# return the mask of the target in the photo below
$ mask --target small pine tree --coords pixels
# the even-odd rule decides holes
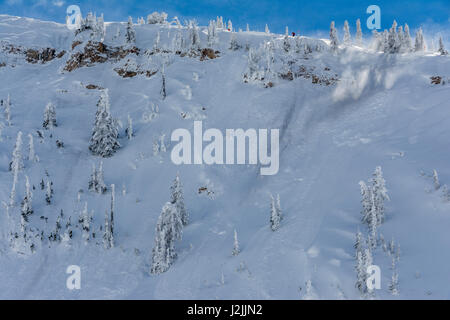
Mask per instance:
[[[99,170],[97,172],[96,179],[97,177],[96,184],[96,192],[102,194],[106,192],[107,190],[107,188],[104,182],[103,162],[104,161],[101,161],[99,166]]]
[[[388,33],[387,46],[385,49],[385,53],[398,53],[400,48],[399,40],[397,32],[397,22],[394,20],[391,28]]]
[[[167,271],[173,263],[177,256],[175,249],[175,242],[179,238],[174,232],[174,223],[177,218],[177,209],[169,202],[164,205],[156,227],[155,245],[152,252],[152,261],[150,273],[155,274],[159,274]]]
[[[344,38],[343,40],[344,44],[348,46],[351,45],[351,37],[349,24],[347,20],[345,20],[344,25]]]
[[[232,32],[230,39],[230,44],[229,49],[234,51],[239,50],[240,46],[237,41],[236,35],[233,33]]]
[[[54,105],[50,102],[46,105],[44,112],[44,116],[43,127],[45,129],[52,129],[57,126],[56,117],[56,110]]]
[[[357,278],[355,286],[359,291],[361,295],[363,295],[367,292],[366,281],[367,273],[365,267],[364,259],[363,255],[363,251],[362,250],[360,251],[356,251],[356,267],[355,265],[356,274]]]
[[[268,26],[266,23],[265,28],[265,32],[266,34],[270,34],[270,31]]]
[[[62,225],[61,227],[62,216],[60,215],[58,215],[56,222],[55,229],[53,233],[53,241],[60,242],[61,242],[61,231]]]
[[[392,264],[392,275],[391,280],[389,286],[389,291],[392,295],[397,296],[399,295],[398,282],[398,274],[395,262],[395,260],[393,257]]]
[[[385,182],[382,171],[381,167],[376,167],[374,174],[373,172],[372,185],[372,192],[374,197],[373,199],[377,215],[378,225],[384,222],[385,216],[384,200],[390,200],[385,186]]]
[[[425,42],[423,34],[422,28],[418,28],[420,29],[416,32],[415,45],[415,51],[418,52],[422,52],[426,50]]]
[[[403,45],[402,45],[406,53],[412,51],[412,41],[408,24],[405,23],[404,30]]]
[[[28,134],[29,141],[28,148],[28,160],[34,162],[34,161],[38,161],[38,157],[36,156],[35,151],[33,137],[31,134]]]
[[[433,178],[434,186],[435,190],[439,190],[441,186],[439,180],[438,174],[436,170],[433,170]]]
[[[445,49],[444,44],[441,36],[439,39],[439,48],[438,52],[442,55],[448,55],[448,51]]]
[[[89,149],[94,155],[98,155],[104,157],[109,157],[113,155],[120,146],[118,140],[118,132],[115,120],[112,117],[110,113],[110,108],[108,91],[106,88],[102,93],[99,101],[97,105],[98,107],[96,117],[90,143]]]
[[[128,122],[127,122],[128,124],[126,130],[126,134],[128,139],[131,140],[134,135],[133,126],[132,118],[131,118],[129,114],[128,115]]]
[[[180,181],[180,180],[178,173],[171,187],[171,202],[175,207],[176,208],[181,221],[184,226],[188,224],[189,220],[189,217],[187,212],[185,208],[184,199],[182,188],[182,185]]]
[[[212,48],[216,42],[216,23],[212,20],[211,20],[208,26],[207,33],[207,40],[208,46]]]
[[[135,29],[134,31],[133,23],[131,15],[128,19],[126,33],[126,42],[129,44],[134,44],[136,40]]]
[[[289,40],[289,36],[284,36],[283,41],[283,49],[287,54],[290,51],[291,47],[290,41]]]
[[[372,195],[372,199],[371,204],[372,202],[372,207],[370,213],[369,235],[369,247],[374,250],[377,246],[377,233],[378,221],[379,221],[377,213],[377,209],[375,205],[374,196],[373,192]]]
[[[32,214],[33,213],[32,204],[32,194],[29,181],[28,176],[26,176],[26,194],[21,204],[21,214],[23,218],[27,223],[28,221],[28,216]]]
[[[12,160],[10,163],[10,170],[14,175],[17,170],[17,172],[24,168],[22,153],[22,133],[23,132],[19,131],[17,136],[15,145],[12,156]]]
[[[153,45],[153,51],[158,52],[160,52],[160,31],[158,31]]]
[[[359,182],[361,192],[362,200],[361,199],[362,207],[363,208],[361,212],[362,216],[361,218],[363,223],[371,224],[370,223],[370,218],[371,218],[370,214],[372,207],[372,202],[371,189],[362,181]]]
[[[165,70],[164,63],[161,70],[161,77],[162,83],[160,93],[161,99],[163,100],[165,99],[167,95],[166,90],[166,85]]]
[[[22,132],[19,131],[17,137],[12,157],[12,160],[10,164],[10,170],[12,171],[13,175],[13,183],[10,196],[10,201],[9,206],[14,206],[15,202],[16,191],[16,187],[18,182],[18,176],[20,171],[23,167],[22,152]]]
[[[355,36],[356,43],[358,46],[362,46],[363,42],[363,38],[361,24],[360,19],[357,19],[356,24],[356,30],[357,28],[356,34],[356,38]]]
[[[370,289],[366,287],[366,281],[368,276],[367,272],[367,268],[373,264],[373,260],[372,253],[370,249],[371,248],[366,248],[363,253],[363,262],[364,268],[363,266],[364,276],[364,285],[365,283],[366,292],[370,294],[372,293]]]
[[[53,187],[53,182],[50,182],[49,180],[47,181],[46,196],[45,198],[47,205],[50,205],[52,200],[53,194],[53,190],[52,185]]]
[[[230,19],[228,22],[228,30],[232,32],[233,31],[233,27],[232,22]]]
[[[191,51],[195,51],[199,49],[200,47],[200,37],[198,31],[197,23],[193,20],[191,20],[188,25],[189,39],[189,47]]]
[[[95,164],[92,164],[92,171],[88,185],[88,189],[93,192],[96,192],[97,188],[97,183],[98,185],[97,178],[97,172]]]
[[[90,219],[88,211],[88,206],[86,201],[83,210],[80,214],[79,221],[78,221],[81,226],[82,230],[82,236],[83,240],[87,243],[90,239]]]
[[[339,42],[338,37],[337,30],[335,27],[335,23],[336,22],[332,21],[330,27],[330,46],[332,51],[335,52],[337,51],[339,46]]]
[[[278,230],[280,226],[281,220],[281,216],[280,199],[278,194],[276,203],[275,200],[271,194],[271,211],[270,222],[271,230],[274,231]]]
[[[71,240],[73,236],[72,226],[71,219],[71,218],[70,215],[66,223],[65,228],[65,230],[62,241],[67,242]]]
[[[232,253],[233,256],[237,256],[240,252],[240,248],[237,235],[237,231],[235,230],[234,230],[234,245]]]
[[[8,95],[5,104],[5,118],[7,122],[8,126],[11,126],[11,101],[9,93]]]
[[[356,253],[358,252],[362,252],[363,248],[363,238],[362,233],[358,231],[356,234],[356,237],[354,247]]]

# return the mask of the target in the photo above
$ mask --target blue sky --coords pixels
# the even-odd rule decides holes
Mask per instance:
[[[151,1],[141,0],[99,0],[95,1],[53,0],[0,0],[0,13],[30,17],[61,22],[65,22],[66,8],[72,4],[79,5],[84,16],[89,11],[104,13],[106,21],[125,21],[130,14],[134,18],[144,16],[154,11],[165,11],[169,14],[169,18],[177,15],[181,21],[190,18],[196,18],[200,24],[206,24],[208,20],[219,15],[232,20],[235,28],[244,27],[248,22],[252,30],[263,30],[267,22],[271,31],[282,33],[286,25],[293,31],[299,31],[303,34],[314,34],[321,33],[326,34],[331,20],[335,20],[338,26],[342,26],[346,18],[353,26],[356,19],[360,17],[365,32],[370,32],[366,27],[366,21],[369,16],[366,12],[368,5],[377,4],[381,9],[381,25],[383,29],[390,27],[394,18],[401,24],[407,22],[412,29],[422,26],[431,30],[440,32],[450,26],[450,0],[383,0],[379,1],[351,0],[292,0],[198,0],[194,1],[178,0],[155,0]]]

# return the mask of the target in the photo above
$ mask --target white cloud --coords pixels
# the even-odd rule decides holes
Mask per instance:
[[[61,7],[66,3],[62,0],[54,0],[52,3],[53,5],[59,7]]]

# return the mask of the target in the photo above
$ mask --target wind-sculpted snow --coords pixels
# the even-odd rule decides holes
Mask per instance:
[[[189,39],[194,27],[158,24],[134,24],[135,42],[126,43],[127,23],[105,23],[105,35],[91,35],[88,30],[76,35],[61,24],[1,15],[0,20],[0,43],[25,50],[55,49],[55,58],[43,63],[30,63],[23,54],[2,50],[0,54],[0,166],[0,298],[141,299],[302,299],[359,299],[354,244],[358,229],[366,238],[370,230],[361,220],[360,180],[371,186],[369,179],[377,166],[382,168],[390,201],[384,201],[384,221],[377,229],[388,244],[393,237],[396,248],[402,248],[395,266],[399,276],[399,297],[389,293],[393,253],[379,245],[371,255],[381,271],[381,289],[375,291],[374,298],[448,298],[448,266],[450,255],[448,188],[450,182],[449,109],[450,87],[441,83],[450,76],[450,57],[429,53],[385,54],[357,46],[341,46],[337,52],[331,52],[328,41],[247,31],[233,33],[218,28],[216,38],[208,37],[208,27],[198,26],[199,47],[178,46],[176,39]],[[204,129],[280,129],[279,173],[273,176],[261,176],[259,165],[178,165],[171,163],[171,132],[180,128],[193,132],[194,121],[202,121]],[[158,219],[164,206],[170,213],[171,186],[179,173],[189,222],[183,228],[182,239],[175,244],[176,260],[161,274],[150,273]],[[95,157],[89,149],[99,100],[108,88],[109,104],[104,127],[98,122],[97,131],[117,126],[119,147],[108,158]],[[33,213],[28,215],[27,231],[34,235],[34,253],[14,249],[11,232],[20,233],[22,202],[27,195],[26,176],[29,180]],[[114,247],[106,249],[103,238],[105,222],[111,209],[112,184],[115,188],[114,223]],[[10,166],[19,131],[21,132],[23,169],[17,171],[14,206],[9,206],[16,162]],[[66,285],[68,265],[81,267],[81,290],[69,290]],[[72,229],[73,239],[56,236],[57,220],[63,230]],[[10,97],[10,126],[6,114],[8,93]],[[258,55],[251,66],[248,49]],[[166,96],[162,96],[162,73],[165,78]],[[439,176],[440,186],[437,190],[433,169]],[[93,58],[79,57],[92,49]],[[441,76],[440,84],[431,83],[436,76]],[[80,66],[64,70],[74,61]],[[235,229],[240,253],[236,254]],[[270,197],[280,197],[280,207]],[[29,148],[31,134],[34,157]],[[90,215],[89,234],[85,227]]]

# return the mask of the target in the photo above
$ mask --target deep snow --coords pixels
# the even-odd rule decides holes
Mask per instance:
[[[376,291],[375,298],[448,299],[450,248],[450,204],[442,201],[440,191],[434,191],[431,173],[436,168],[442,185],[450,182],[448,135],[450,86],[430,84],[430,76],[450,77],[450,58],[433,54],[387,55],[356,47],[342,48],[340,53],[314,52],[302,64],[322,70],[327,66],[340,78],[336,84],[328,86],[312,84],[310,79],[278,80],[273,88],[265,88],[260,84],[242,83],[247,64],[247,52],[227,50],[231,32],[219,31],[219,57],[212,60],[175,56],[166,68],[167,99],[160,100],[161,79],[159,73],[149,78],[142,75],[124,79],[112,69],[124,62],[98,64],[68,72],[62,70],[71,52],[73,33],[61,24],[0,15],[0,42],[28,48],[56,48],[67,52],[64,57],[42,64],[29,64],[21,56],[1,52],[0,59],[6,66],[0,68],[0,98],[11,95],[12,127],[5,124],[0,145],[0,200],[8,202],[12,181],[8,167],[18,130],[23,132],[25,155],[29,132],[33,135],[38,162],[25,161],[25,169],[20,173],[17,200],[23,199],[25,174],[35,186],[31,224],[45,226],[39,216],[48,216],[48,231],[53,227],[60,210],[76,219],[85,200],[98,228],[104,222],[104,210],[109,207],[110,195],[93,194],[87,190],[91,166],[101,161],[87,150],[100,91],[85,89],[86,85],[93,84],[109,89],[112,114],[122,122],[120,143],[122,147],[113,157],[103,159],[105,183],[116,185],[115,248],[108,251],[93,243],[86,245],[78,237],[69,244],[45,245],[32,255],[19,255],[8,248],[6,211],[1,207],[0,298],[96,299],[100,298],[175,299],[299,299],[305,297],[305,281],[312,280],[312,299],[358,299],[353,243],[357,229],[367,233],[360,220],[360,194],[358,181],[369,179],[376,166],[382,167],[391,201],[387,202],[387,220],[380,229],[386,240],[393,238],[401,245],[401,257],[398,265],[400,296],[392,297],[387,288],[391,276],[390,258],[379,248],[374,255],[374,262],[382,269],[382,289]],[[170,159],[170,133],[177,128],[193,129],[193,120],[202,120],[204,128],[269,128],[280,128],[280,172],[274,176],[260,176],[258,166],[242,165],[173,165]],[[178,258],[167,273],[149,276],[149,266],[154,240],[155,225],[163,205],[170,197],[170,186],[178,171],[181,178],[190,221],[177,248]],[[162,29],[161,43],[168,46],[176,30],[175,26],[135,25],[138,49],[152,48],[157,30]],[[58,126],[39,140],[36,130],[41,130],[44,107],[50,100],[56,105]],[[269,227],[270,193],[279,193],[284,217],[280,229],[273,233]],[[66,287],[66,267],[74,264],[82,268],[82,289],[70,291]],[[237,32],[237,41],[256,47],[271,38],[263,32]],[[54,184],[54,202],[49,206],[45,204],[45,193],[38,185],[46,170]],[[168,152],[153,155],[153,144],[164,133]],[[134,122],[135,138],[127,140],[124,133],[129,113]],[[112,44],[118,23],[108,23],[105,44]],[[242,252],[236,257],[231,255],[236,228]],[[209,196],[197,190],[205,186],[214,193]],[[19,212],[17,207],[12,210],[17,228]],[[59,139],[66,146],[59,150],[54,142]],[[152,117],[152,105],[157,105],[160,111]],[[160,58],[154,56],[152,61],[157,66]],[[79,203],[76,195],[82,190]]]

